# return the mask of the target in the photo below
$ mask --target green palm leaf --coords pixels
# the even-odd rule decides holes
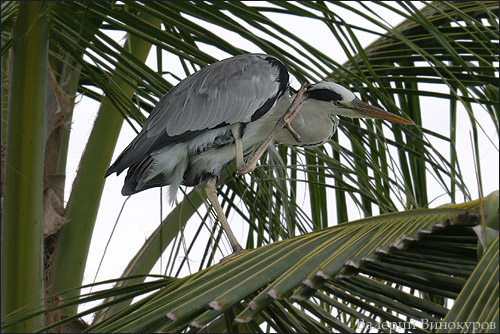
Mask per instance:
[[[480,222],[480,205],[478,200],[462,204],[434,209],[423,209],[387,214],[335,226],[278,242],[247,252],[206,269],[180,279],[165,279],[94,293],[93,299],[115,295],[118,299],[109,304],[155,289],[154,293],[90,327],[86,331],[108,332],[181,331],[189,328],[201,329],[207,326],[222,326],[218,321],[219,316],[228,317],[233,326],[259,327],[264,323],[276,331],[298,332],[315,330],[328,331],[354,331],[366,325],[382,329],[385,323],[398,323],[422,330],[429,324],[443,321],[458,321],[454,315],[459,304],[469,307],[476,304],[470,297],[464,304],[460,296],[455,307],[449,313],[447,304],[442,304],[443,299],[454,300],[460,295],[469,294],[467,286],[474,286],[477,275],[491,283],[481,295],[488,297],[498,286],[493,272],[498,270],[498,263],[490,261],[492,250],[486,253],[477,267],[476,249],[477,238],[472,228]],[[493,266],[492,272],[479,272],[484,265]],[[488,305],[495,306],[495,299],[490,298]],[[491,311],[492,307],[484,306],[483,310]],[[12,316],[6,323],[17,321]],[[495,321],[490,317],[484,320]]]
[[[440,326],[434,327],[440,329],[439,332],[454,332],[457,327],[448,325],[454,323],[468,324],[475,331],[492,333],[496,331],[500,323],[499,319],[498,294],[499,276],[498,269],[498,236],[497,239],[491,244],[460,293],[453,307],[448,313]]]

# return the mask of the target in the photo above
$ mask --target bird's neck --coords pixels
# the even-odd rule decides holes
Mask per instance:
[[[297,131],[301,137],[300,143],[296,141],[289,131],[285,129],[280,132],[276,138],[277,141],[288,145],[306,146],[322,144],[331,138],[338,124],[338,118],[334,115],[329,113],[325,106],[324,102],[310,99],[304,105],[291,124],[295,131]],[[289,97],[281,99],[273,110],[273,120],[270,124],[274,124],[274,119],[277,120],[285,113],[295,98],[295,94]]]

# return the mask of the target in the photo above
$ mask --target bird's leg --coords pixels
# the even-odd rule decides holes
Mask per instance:
[[[240,166],[244,166],[245,164],[243,153],[243,148],[242,141],[240,133],[240,123],[239,123],[232,125],[231,130],[235,141],[236,159],[236,167],[239,172],[239,170]]]
[[[206,185],[205,190],[206,195],[216,212],[218,218],[221,224],[223,229],[228,237],[230,243],[233,250],[233,254],[238,254],[244,250],[238,242],[233,233],[228,223],[222,208],[218,200],[217,195],[216,184],[217,178],[213,177],[208,180]]]
[[[305,101],[300,101],[306,90],[306,83],[303,83],[296,96],[284,115],[279,119],[271,132],[268,136],[257,149],[248,160],[247,162],[244,162],[241,138],[239,134],[239,127],[233,126],[232,131],[235,139],[236,151],[236,166],[238,173],[243,174],[251,172],[255,169],[258,161],[269,146],[272,141],[281,130],[286,127],[298,142],[300,139],[300,135],[292,128],[291,123],[295,118],[305,103]]]

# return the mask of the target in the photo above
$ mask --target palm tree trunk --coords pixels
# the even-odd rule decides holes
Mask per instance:
[[[100,108],[84,153],[80,162],[79,168],[66,209],[66,215],[69,221],[62,232],[55,256],[53,278],[53,286],[54,292],[60,292],[80,286],[82,282],[90,243],[105,180],[104,175],[109,165],[124,118],[118,109],[109,98],[105,98]],[[141,62],[145,61],[152,44],[134,35],[128,35],[126,43],[131,53]],[[133,87],[119,76],[115,76],[113,80],[117,87],[122,90],[130,99],[134,91]],[[65,308],[65,313],[76,314],[76,306]],[[155,25],[159,24],[159,20],[151,19],[151,24]],[[77,296],[79,291],[75,290],[68,296]],[[120,75],[127,77],[125,72]]]
[[[45,115],[45,86],[46,82],[48,42],[47,43],[45,6],[44,2],[21,2],[19,10],[19,15],[14,30],[10,95],[8,115],[6,165],[3,224],[2,229],[2,317],[23,306],[33,303],[42,304],[43,292],[42,230],[43,224],[43,183]],[[43,315],[39,315],[9,328],[11,332],[32,332],[43,326]]]

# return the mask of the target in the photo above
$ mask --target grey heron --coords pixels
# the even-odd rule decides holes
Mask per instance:
[[[338,125],[338,116],[357,118],[377,118],[404,124],[414,123],[358,99],[352,92],[340,85],[332,82],[321,82],[301,88],[297,94],[289,95],[289,75],[284,64],[276,57],[263,54],[244,54],[213,63],[184,79],[163,96],[146,121],[141,131],[105,173],[106,177],[114,172],[118,175],[128,168],[122,195],[130,195],[154,187],[169,185],[169,197],[172,202],[180,185],[191,186],[204,183],[206,195],[216,212],[220,222],[228,237],[234,252],[240,252],[242,248],[232,233],[217,197],[216,182],[223,168],[235,159],[237,170],[241,174],[253,171],[259,158],[273,139],[282,144],[299,146],[320,145],[331,139]],[[279,131],[286,126],[289,131]]]

